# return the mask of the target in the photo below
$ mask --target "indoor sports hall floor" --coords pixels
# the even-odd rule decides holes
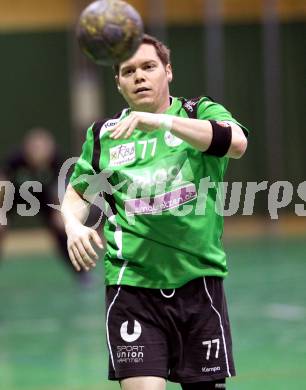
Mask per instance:
[[[104,314],[103,271],[101,263],[95,271],[95,286],[81,290],[53,253],[36,255],[17,255],[4,258],[0,270],[0,389],[7,390],[107,390],[119,389],[118,384],[106,381],[107,354],[104,333]],[[231,271],[226,283],[232,325],[238,376],[229,382],[228,390],[276,390],[305,389],[306,377],[306,298],[305,277],[306,273],[305,248],[305,238],[234,240],[226,243]],[[178,385],[168,383],[167,390],[180,389]]]

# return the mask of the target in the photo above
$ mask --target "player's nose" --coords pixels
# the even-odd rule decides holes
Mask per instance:
[[[145,80],[143,72],[141,69],[137,68],[135,71],[134,76],[135,83],[137,83],[141,82]]]

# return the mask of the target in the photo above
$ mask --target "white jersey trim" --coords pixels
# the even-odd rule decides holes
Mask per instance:
[[[113,224],[116,228],[115,232],[114,233],[114,239],[118,249],[117,252],[117,258],[120,259],[124,260],[122,253],[123,245],[123,235],[122,231],[121,226],[117,223],[115,214],[113,215],[109,218],[109,222]],[[121,268],[118,276],[117,285],[121,283],[123,276],[125,270],[128,264],[128,261],[126,260]]]
[[[173,289],[172,293],[168,295],[163,292],[163,289],[160,289],[161,295],[166,298],[171,298],[175,295],[176,289]]]
[[[101,139],[103,135],[118,123],[127,112],[130,109],[126,108],[124,109],[123,109],[121,113],[119,118],[110,119],[105,122],[101,127],[99,136]]]
[[[121,283],[123,276],[125,270],[128,264],[128,261],[126,260],[123,265],[121,269],[118,277],[117,284],[118,286]]]
[[[118,289],[117,293],[114,298],[112,302],[109,307],[106,318],[106,325],[107,341],[110,354],[112,365],[114,370],[115,370],[114,359],[112,350],[110,341],[109,330],[108,323],[109,325],[109,318],[111,309],[119,295],[121,289],[121,285]]]
[[[203,277],[204,287],[207,295],[210,301],[211,307],[215,312],[217,315],[218,316],[221,330],[223,343],[226,363],[227,373],[230,378],[232,375],[231,375],[229,367],[227,349],[225,340],[224,329],[222,323],[221,315],[220,314],[216,308],[214,307],[212,298],[208,290],[205,277]]]

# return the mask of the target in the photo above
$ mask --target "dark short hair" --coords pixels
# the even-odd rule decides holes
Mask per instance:
[[[150,35],[144,33],[141,44],[148,44],[154,46],[154,47],[159,58],[163,64],[165,66],[171,63],[170,56],[170,50],[164,43],[160,41],[156,38]],[[114,66],[113,68],[115,73],[118,76],[120,67],[120,63],[115,65]]]

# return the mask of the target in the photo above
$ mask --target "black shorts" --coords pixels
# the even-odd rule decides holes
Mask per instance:
[[[223,288],[223,279],[216,277],[207,277],[194,280],[181,287],[174,290],[164,290],[124,286],[106,286],[106,322],[107,342],[110,356],[109,363],[109,380],[117,380],[129,377],[148,376],[162,377],[173,382],[188,383],[203,381],[210,381],[235,375],[230,329],[226,301]]]

